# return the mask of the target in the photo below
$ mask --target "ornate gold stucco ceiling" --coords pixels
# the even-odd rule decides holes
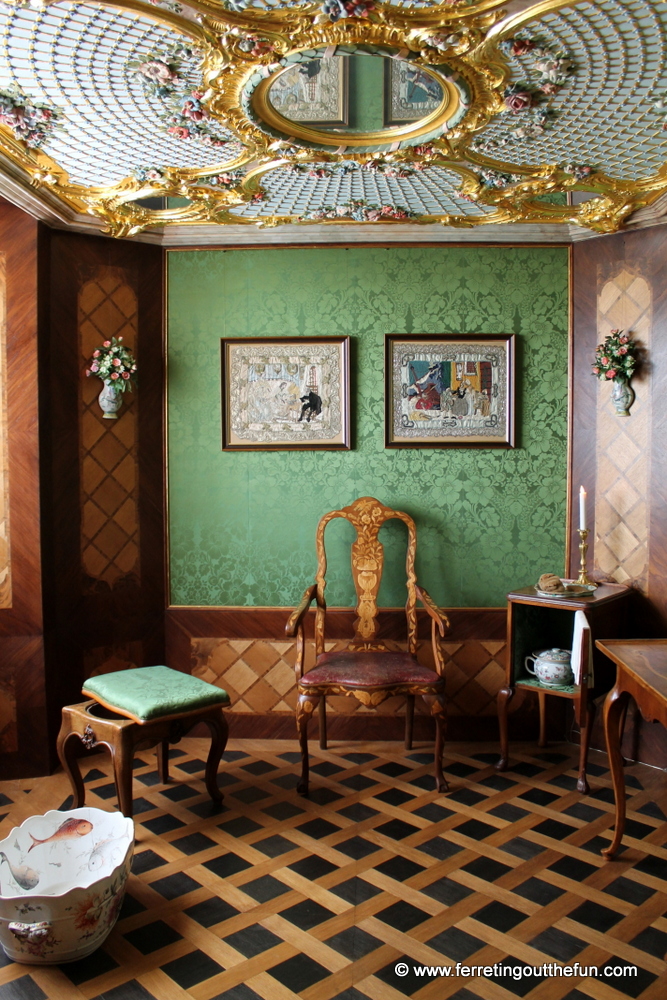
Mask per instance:
[[[324,226],[444,226],[461,232],[479,226],[572,224],[599,233],[616,231],[634,214],[649,211],[667,190],[667,0],[549,0],[527,7],[521,1],[467,0],[374,3],[370,0],[326,0],[323,5],[281,0],[190,0],[187,6],[171,0],[74,3],[73,1],[0,3],[0,174],[62,220],[91,215],[115,236],[127,236],[168,224],[215,224],[229,227]],[[337,125],[314,124],[333,113]],[[346,114],[358,124],[343,126]]]

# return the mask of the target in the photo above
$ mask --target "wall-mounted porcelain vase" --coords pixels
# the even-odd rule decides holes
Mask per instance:
[[[82,959],[101,945],[115,924],[123,899],[134,848],[134,824],[120,813],[85,807],[65,812],[53,811],[27,819],[0,843],[0,942],[9,958],[23,964],[56,964]]]
[[[103,413],[103,419],[117,419],[117,414],[122,405],[123,399],[123,395],[111,382],[105,381],[102,389],[98,397],[98,401]]]
[[[627,379],[614,379],[612,386],[612,401],[617,415],[622,416],[630,416],[629,410],[635,398],[635,394]]]
[[[572,684],[574,679],[571,667],[571,651],[554,648],[535,653],[525,658],[525,667],[528,673],[532,674],[544,685],[548,687],[560,687]],[[530,663],[534,663],[534,667],[531,667]]]

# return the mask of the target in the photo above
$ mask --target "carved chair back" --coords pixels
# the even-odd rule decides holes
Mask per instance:
[[[379,626],[377,600],[384,564],[384,548],[378,537],[380,529],[388,520],[397,519],[405,523],[408,530],[408,540],[406,561],[407,591],[406,609],[408,640],[408,651],[414,656],[417,650],[416,579],[414,566],[416,550],[416,527],[411,517],[405,513],[388,508],[372,497],[362,497],[343,509],[330,512],[322,517],[317,528],[316,547],[318,564],[316,577],[317,601],[315,628],[316,657],[324,652],[324,638],[326,603],[324,597],[327,562],[323,534],[328,523],[337,518],[344,518],[355,528],[357,535],[351,547],[352,574],[357,598],[355,634],[347,649],[358,651],[377,651],[387,649],[377,638]]]

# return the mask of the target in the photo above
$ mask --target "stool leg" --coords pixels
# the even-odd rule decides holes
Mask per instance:
[[[70,731],[69,722],[64,719],[57,741],[57,752],[61,764],[70,781],[73,798],[73,808],[81,808],[85,801],[85,788],[80,771],[77,758],[74,753],[75,746],[73,738],[80,739],[77,733]]]
[[[207,725],[211,733],[211,744],[207,761],[205,775],[205,781],[208,792],[213,801],[220,803],[223,797],[217,783],[217,775],[220,761],[226,745],[228,736],[228,725],[221,708],[208,716],[203,720]]]
[[[132,818],[133,814],[132,785],[132,767],[134,747],[134,743],[127,730],[123,729],[116,737],[111,747],[111,751],[119,809],[127,818]]]
[[[161,782],[165,784],[169,782],[169,740],[163,740],[157,745],[156,752],[158,773]]]

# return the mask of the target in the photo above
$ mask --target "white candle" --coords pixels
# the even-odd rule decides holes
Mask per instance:
[[[586,530],[586,492],[581,485],[579,493],[579,530],[584,531]]]

